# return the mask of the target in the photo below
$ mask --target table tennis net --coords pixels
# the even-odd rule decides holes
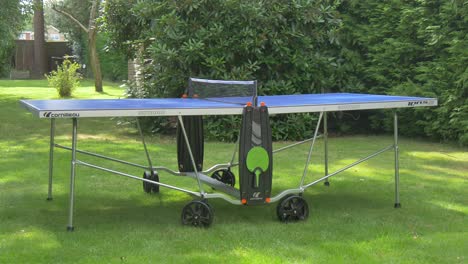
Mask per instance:
[[[244,104],[249,101],[253,103],[256,102],[257,92],[257,81],[242,81],[212,80],[206,79],[190,78],[189,81],[188,96],[209,100],[237,104]]]

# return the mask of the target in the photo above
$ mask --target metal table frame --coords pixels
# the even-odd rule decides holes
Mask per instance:
[[[55,143],[55,118],[51,118],[50,131],[49,170],[48,193],[47,200],[52,200],[54,149],[58,148],[71,151],[71,163],[69,201],[69,210],[67,230],[72,232],[74,228],[75,182],[76,170],[76,166],[80,165],[112,173],[118,175],[154,184],[186,193],[202,199],[208,199],[219,198],[236,205],[241,205],[239,191],[233,187],[224,184],[213,179],[207,175],[219,169],[228,168],[239,165],[235,161],[236,154],[238,145],[236,145],[230,162],[222,164],[217,164],[206,170],[201,172],[197,171],[185,128],[182,121],[182,115],[178,116],[179,121],[195,172],[191,173],[184,173],[172,170],[166,167],[160,166],[153,166],[137,116],[137,125],[143,145],[148,163],[146,166],[98,154],[77,149],[78,133],[78,122],[77,118],[72,118],[72,143],[71,147],[64,146]],[[329,178],[372,158],[384,152],[394,150],[394,162],[395,200],[394,207],[397,208],[401,207],[399,195],[399,158],[398,135],[398,118],[396,110],[394,112],[394,129],[393,144],[373,153],[331,173],[328,170],[328,135],[327,112],[320,112],[318,120],[312,138],[297,142],[273,151],[275,153],[309,142],[311,142],[306,162],[299,186],[294,189],[289,189],[285,190],[271,198],[271,202],[276,202],[287,195],[294,194],[302,194],[306,189],[323,181],[325,185],[329,185]],[[176,176],[187,176],[196,179],[199,191],[198,192],[189,190],[172,185],[154,181],[133,175],[106,168],[93,164],[81,161],[77,159],[77,153],[104,159],[143,169],[163,171]],[[316,140],[321,137],[324,139],[324,176],[307,184],[303,183],[308,173],[308,169]],[[203,183],[215,188],[224,193],[206,193],[203,188]],[[317,134],[323,119],[323,135]]]

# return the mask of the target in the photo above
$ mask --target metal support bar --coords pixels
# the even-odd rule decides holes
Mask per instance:
[[[203,197],[200,193],[188,190],[159,182],[153,181],[136,176],[121,172],[105,168],[95,165],[77,160],[76,163],[77,164],[96,169],[112,173],[118,175],[150,183],[159,185],[168,188],[184,192],[198,197]],[[223,194],[218,193],[214,193],[212,194],[205,194],[204,193],[203,198],[209,199],[216,198],[220,198],[229,202],[233,204],[240,205],[241,203],[239,199],[232,199],[227,196]]]
[[[210,177],[204,174],[199,172],[198,177],[199,177],[201,182],[210,186],[215,189],[224,193],[232,196],[240,200],[240,194],[239,190],[229,185],[217,180]],[[187,172],[187,176],[189,177],[196,178],[197,176],[195,173]]]
[[[141,168],[145,169],[149,167],[146,166],[137,164],[114,158],[86,151],[82,150],[76,149],[76,152],[87,155],[104,159],[120,163],[124,164]],[[59,148],[67,150],[72,150],[72,148],[58,144],[55,144],[56,147]]]
[[[76,148],[76,152],[81,154],[88,155],[90,156],[112,161],[135,167],[144,169],[148,169],[148,167],[143,165],[130,162],[110,157],[103,155],[82,150]],[[216,170],[226,168],[233,167],[238,165],[238,163],[227,163],[223,164],[217,164],[206,170],[202,173],[208,174]],[[153,166],[152,168],[153,170],[164,171],[176,176],[185,176],[186,174],[172,170],[166,167],[160,166]],[[72,148],[58,144],[54,144],[54,146],[58,148],[67,150],[71,150]]]
[[[324,174],[325,176],[328,175],[328,127],[327,116],[327,112],[324,113],[323,128],[324,146]],[[327,186],[329,186],[329,180],[328,177],[324,183]]]
[[[323,177],[304,186],[303,185],[303,189],[305,189],[321,181],[333,176],[346,170],[357,165],[374,157],[386,151],[390,150],[395,147],[392,145],[389,146],[366,157],[357,161],[342,168],[330,174]]]
[[[71,164],[70,185],[70,190],[69,211],[69,216],[67,230],[69,231],[73,231],[74,229],[73,222],[74,200],[74,187],[75,183],[76,163],[76,157],[77,135],[77,118],[73,118],[72,140],[72,151]]]
[[[204,198],[209,199],[216,198],[220,198],[232,204],[237,205],[242,205],[241,201],[238,199],[233,199],[223,194],[219,193],[209,193],[205,194]]]
[[[239,147],[240,137],[240,132],[239,135],[238,135],[234,149],[234,151],[230,162],[229,163],[230,167],[229,165],[229,169],[234,163],[235,158],[237,151]]]
[[[155,184],[172,189],[180,191],[191,194],[196,196],[201,197],[200,193],[195,192],[181,188],[174,186],[155,181],[154,181],[129,174],[109,169],[95,165],[77,160],[76,163],[77,164],[96,169],[112,173],[134,179],[150,183]]]
[[[217,164],[201,172],[204,174],[210,174],[215,171],[221,169],[225,169],[233,167],[238,165],[238,163],[225,163],[221,164]]]
[[[149,167],[142,165],[125,161],[106,156],[90,152],[77,149],[76,148],[76,152],[82,154],[100,158],[128,165],[144,169],[146,169]],[[183,176],[186,174],[178,172],[177,172],[168,168],[160,166],[156,166],[151,168],[154,170],[158,170],[165,171],[171,174],[178,176]],[[67,150],[72,150],[72,148],[57,144],[55,144],[55,147]]]
[[[198,172],[191,148],[190,144],[184,125],[183,121],[182,116],[178,115],[179,124],[183,133],[184,138],[187,146],[187,149],[189,153],[192,163],[193,168],[196,175],[196,177],[198,184],[201,197],[202,195],[203,197],[204,193],[202,185],[199,177]]]
[[[288,195],[293,194],[299,194],[304,192],[304,189],[300,188],[302,189],[288,189],[271,198],[270,204],[278,201],[282,198]]]
[[[306,143],[313,140],[315,138],[311,138],[298,142],[294,143],[280,148],[272,151],[274,153],[280,152],[282,151],[296,146],[299,145]],[[322,136],[323,135],[318,135],[317,138],[321,138]]]
[[[300,188],[304,187],[303,186],[303,185],[306,175],[307,175],[308,167],[310,163],[311,158],[313,149],[315,142],[315,140],[317,137],[318,132],[323,115],[324,112],[320,112],[319,119],[318,119],[316,127],[311,145],[309,151],[308,156],[304,170],[302,178],[301,177]]]
[[[47,200],[49,201],[53,199],[52,194],[53,174],[54,151],[54,147],[55,129],[55,119],[53,118],[51,119],[50,136],[50,142],[49,161],[49,172],[48,191],[48,195]]]
[[[152,168],[152,164],[150,156],[146,145],[143,133],[141,129],[140,122],[139,123],[139,119],[137,116],[136,121],[138,129],[144,148],[148,162],[148,168],[151,172]]]
[[[398,136],[398,116],[396,111],[395,109],[394,116],[394,148],[395,168],[395,202],[394,207],[396,208],[400,208],[401,206],[399,196],[399,157]]]

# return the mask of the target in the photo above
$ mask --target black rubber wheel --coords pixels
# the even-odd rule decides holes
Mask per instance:
[[[300,196],[296,195],[292,195],[282,199],[277,206],[277,216],[281,222],[295,222],[305,220],[309,217],[309,210],[308,205],[305,199]]]
[[[157,193],[159,192],[159,185],[143,181],[143,188],[146,193],[152,193],[150,192]],[[148,172],[150,171],[145,171],[142,178],[154,181],[159,182],[159,177],[157,172],[156,171]]]
[[[192,201],[185,206],[182,211],[181,218],[182,224],[197,227],[208,227],[212,224],[214,215],[212,210],[210,206],[206,203],[202,201]]]
[[[151,193],[151,184],[145,181],[143,181],[143,188],[144,192],[149,193]],[[152,180],[150,179],[151,177],[151,173],[149,171],[145,171],[143,175],[143,178],[145,179]]]
[[[234,174],[229,170],[231,169],[221,169],[214,172],[213,173],[211,177],[212,178],[217,180],[225,184],[229,185],[233,187],[235,184],[235,178]]]
[[[160,186],[156,184],[150,184],[151,186],[151,191],[154,193],[159,193],[160,189]],[[156,171],[152,171],[151,180],[156,181],[154,182],[159,182],[159,176],[157,172]]]

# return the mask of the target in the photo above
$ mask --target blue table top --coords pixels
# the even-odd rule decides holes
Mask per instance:
[[[165,98],[143,99],[92,99],[78,100],[74,99],[56,100],[24,100],[20,102],[32,112],[41,117],[74,117],[73,115],[51,116],[45,116],[46,113],[74,113],[81,117],[118,116],[153,116],[176,115],[207,115],[240,114],[245,104],[252,101],[250,97],[227,97],[225,98],[211,98],[207,99],[189,98]],[[262,96],[258,96],[258,103],[264,102],[270,112],[279,113],[308,112],[352,110],[425,106],[432,106],[437,105],[437,100],[433,98],[382,95],[343,93],[329,93],[327,94],[305,94]]]

